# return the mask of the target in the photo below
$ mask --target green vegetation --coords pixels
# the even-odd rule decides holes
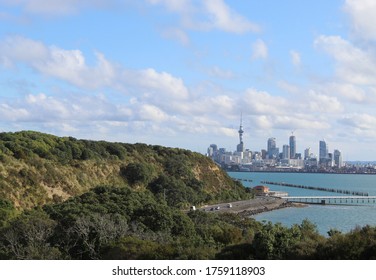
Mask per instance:
[[[71,197],[82,194],[94,187],[100,185],[110,185],[122,187],[129,186],[134,189],[145,191],[149,189],[157,196],[160,201],[166,200],[169,206],[188,209],[189,205],[247,198],[251,196],[240,184],[235,182],[209,159],[202,155],[185,150],[138,144],[113,143],[102,141],[77,140],[71,137],[61,137],[30,131],[22,131],[14,133],[0,133],[0,197],[12,201],[15,207],[21,209],[30,209],[36,206],[42,206],[48,203],[59,203]]]
[[[376,258],[376,227],[368,227],[358,228],[346,234],[332,230],[328,239],[317,233],[315,225],[307,221],[289,228],[279,224],[263,223],[231,213],[212,213],[200,211],[185,212],[161,202],[149,190],[141,191],[126,187],[101,186],[61,203],[44,205],[44,207],[25,211],[17,216],[12,216],[0,229],[0,258],[5,259],[372,259]],[[7,209],[9,205],[5,202],[3,208]]]
[[[357,228],[346,234],[331,229],[328,237],[321,236],[314,225],[308,221],[288,228],[279,224],[263,223],[231,213],[212,213],[200,211],[185,211],[189,206],[249,198],[251,194],[238,183],[233,181],[208,158],[190,151],[138,144],[133,145],[127,144],[80,140],[69,137],[61,138],[31,131],[14,133],[0,133],[0,259],[372,259],[376,258],[376,227]]]

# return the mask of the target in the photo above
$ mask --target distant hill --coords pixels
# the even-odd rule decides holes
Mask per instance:
[[[13,133],[0,133],[0,198],[11,201],[17,208],[26,209],[51,203],[57,203],[82,194],[95,187],[101,185],[122,187],[127,186],[140,192],[148,190],[152,192],[157,200],[165,200],[169,206],[177,208],[186,208],[190,205],[197,205],[212,202],[242,199],[249,197],[247,190],[238,183],[234,182],[231,178],[207,157],[187,150],[142,144],[115,143],[102,141],[79,140],[72,137],[60,137],[33,131],[21,131]]]

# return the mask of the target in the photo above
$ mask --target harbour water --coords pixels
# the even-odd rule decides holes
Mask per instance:
[[[358,226],[362,226],[369,225],[376,226],[376,204],[365,204],[360,206],[348,205],[308,205],[307,207],[299,208],[292,207],[263,213],[253,216],[257,221],[270,221],[274,223],[278,222],[289,227],[294,224],[300,224],[305,218],[316,224],[318,231],[325,236],[330,229],[336,229],[344,232],[348,232]],[[230,176],[237,179],[242,179],[243,186],[250,187],[262,184],[262,181],[282,182],[300,185],[328,188],[361,192],[365,192],[372,196],[376,196],[376,175],[356,174],[335,174],[313,173],[288,173],[248,172],[229,172]],[[338,196],[338,194],[321,191],[288,187],[276,185],[268,185],[271,190],[277,191],[288,192],[289,196]]]

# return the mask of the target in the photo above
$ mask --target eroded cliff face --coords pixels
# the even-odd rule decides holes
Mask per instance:
[[[210,159],[202,155],[186,150],[141,144],[112,143],[103,141],[78,140],[71,137],[61,137],[30,131],[23,131],[14,133],[0,133],[0,198],[11,200],[17,208],[28,208],[49,203],[61,202],[71,197],[79,195],[99,185],[117,186],[118,187],[129,186],[138,191],[150,191],[157,196],[166,198],[166,192],[171,194],[169,203],[182,206],[192,204],[197,204],[230,199],[244,198],[248,195],[243,187],[236,183]]]

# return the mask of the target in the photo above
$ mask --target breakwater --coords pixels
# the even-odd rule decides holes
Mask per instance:
[[[321,187],[309,186],[294,184],[283,182],[262,181],[261,181],[262,184],[278,185],[288,187],[304,189],[322,191],[336,193],[351,195],[358,196],[368,196],[370,195],[366,192],[354,191],[337,189],[333,188]]]
[[[246,179],[238,178],[234,178],[235,182],[236,181],[242,182],[240,181],[249,182],[253,182],[253,180],[251,179]]]

